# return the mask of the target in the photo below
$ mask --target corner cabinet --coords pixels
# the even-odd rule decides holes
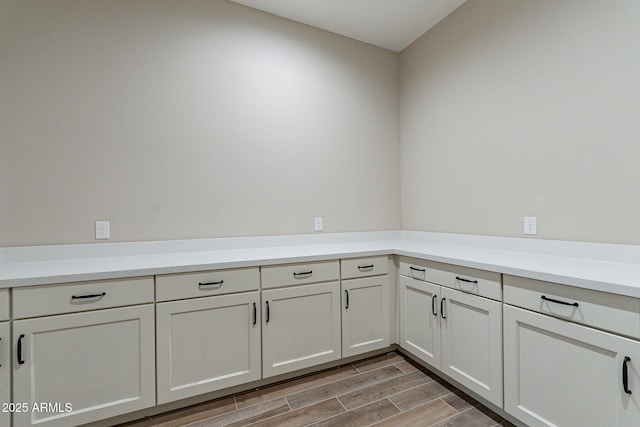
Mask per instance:
[[[338,261],[262,267],[262,334],[263,377],[266,378],[336,360],[341,359],[341,331],[339,265]]]
[[[400,314],[400,346],[407,351],[494,404],[501,407],[503,402],[502,349],[502,296],[500,274],[439,263],[408,259],[401,259],[400,266],[399,290],[400,294],[399,310]]]
[[[593,326],[632,336],[637,339],[640,322],[640,303],[638,299],[527,279],[505,276],[504,334],[505,410],[530,426],[635,427],[640,426],[640,341],[593,328]]]
[[[388,266],[388,260],[387,256],[341,260],[341,286],[343,302],[342,307],[342,357],[352,356],[387,347],[390,345],[389,291]]]
[[[153,303],[153,278],[146,278],[81,283],[65,285],[45,286],[14,289],[13,297],[14,317],[43,316],[13,321],[14,354],[13,373],[13,402],[28,403],[28,411],[13,413],[14,426],[62,426],[77,425],[147,408],[155,405],[154,309]],[[106,308],[134,304],[126,307]]]
[[[259,272],[258,267],[254,268],[156,276],[156,291],[159,302],[156,307],[157,321],[157,370],[158,404],[169,402],[261,379],[261,354]],[[190,298],[176,301],[165,301],[165,299]]]

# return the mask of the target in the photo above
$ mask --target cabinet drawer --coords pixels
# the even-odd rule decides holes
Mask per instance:
[[[378,256],[376,257],[372,257],[349,259],[345,259],[341,260],[341,279],[347,279],[377,275],[383,275],[388,273],[388,260],[387,256]]]
[[[54,285],[17,288],[13,289],[13,318],[24,318],[55,314],[67,313],[154,302],[153,276],[146,277],[106,280]]]
[[[0,321],[7,320],[9,319],[9,290],[7,289],[0,289]]]
[[[399,259],[399,274],[405,276],[413,278],[419,280],[423,281],[427,281],[426,273],[429,262],[425,260],[420,260],[411,258],[401,257]]]
[[[258,267],[250,268],[210,271],[189,273],[184,273],[161,275],[156,276],[156,297],[157,301],[164,301],[218,295],[249,291],[258,290],[259,286],[259,272]]]
[[[568,320],[636,338],[640,338],[640,299],[619,295],[519,277],[504,275],[504,302],[516,306]]]
[[[428,263],[427,280],[433,283],[492,299],[502,301],[501,273],[498,273],[434,262]]]
[[[261,272],[262,284],[262,288],[269,288],[319,282],[339,280],[339,261],[334,261],[305,263],[269,266],[262,267]]]

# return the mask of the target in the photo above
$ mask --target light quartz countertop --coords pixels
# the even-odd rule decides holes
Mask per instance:
[[[111,243],[8,248],[0,248],[0,288],[4,288],[173,273],[326,260],[381,255],[398,255],[458,265],[640,298],[640,246],[542,240],[403,231],[318,234],[286,236],[252,237],[125,243]]]

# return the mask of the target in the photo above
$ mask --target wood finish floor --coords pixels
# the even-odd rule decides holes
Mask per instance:
[[[393,352],[329,370],[183,409],[122,425],[128,427],[161,427],[276,426],[280,427],[307,426],[377,426],[491,427],[512,425],[465,394],[444,382],[434,375],[406,359],[403,355]]]

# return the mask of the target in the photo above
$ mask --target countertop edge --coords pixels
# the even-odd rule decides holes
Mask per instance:
[[[130,277],[249,267],[384,255],[397,255],[462,266],[593,290],[640,298],[640,263],[617,263],[609,261],[571,257],[462,245],[454,245],[401,238],[393,240],[345,242],[223,250],[103,257],[30,262],[0,263],[0,289],[84,281],[94,281]]]

